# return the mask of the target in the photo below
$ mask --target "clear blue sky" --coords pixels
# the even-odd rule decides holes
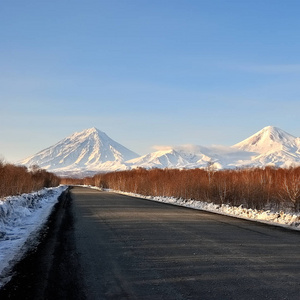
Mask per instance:
[[[0,155],[9,161],[17,161],[50,146],[76,131],[95,127],[107,133],[110,137],[139,154],[145,154],[153,151],[152,145],[171,145],[190,144],[207,145],[216,144],[231,145],[238,142],[268,125],[274,125],[296,136],[300,136],[300,1],[296,0],[221,0],[181,0],[126,0],[97,0],[73,1],[57,0],[46,1],[2,0],[0,4]]]

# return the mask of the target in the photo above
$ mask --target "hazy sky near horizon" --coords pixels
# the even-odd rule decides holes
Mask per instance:
[[[95,126],[124,146],[142,155],[154,151],[153,146],[190,144],[207,145],[215,144],[230,145],[237,143],[268,125],[274,125],[296,136],[300,136],[300,2],[296,0],[187,0],[146,0],[104,0],[67,1],[63,0],[42,1],[2,0],[0,7],[0,157],[13,162],[24,158],[52,145],[74,132]]]

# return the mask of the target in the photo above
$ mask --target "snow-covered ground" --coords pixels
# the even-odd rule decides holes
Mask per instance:
[[[0,200],[0,287],[8,281],[9,277],[6,276],[15,262],[19,260],[26,250],[26,242],[34,239],[38,231],[46,221],[58,199],[62,192],[67,189],[67,186],[60,186],[55,188],[45,188],[37,192],[27,194],[23,194],[19,196],[10,196]]]
[[[139,194],[129,193],[120,191],[108,190],[110,191],[126,195],[142,198],[149,200],[181,206],[190,208],[200,210],[226,215],[265,223],[282,226],[288,228],[300,231],[300,213],[295,214],[287,213],[282,211],[278,212],[275,211],[265,210],[247,209],[240,206],[239,207],[227,205],[220,205],[196,200],[186,199],[181,199],[170,197],[162,197],[144,196]],[[96,189],[100,189],[98,188],[94,187]]]

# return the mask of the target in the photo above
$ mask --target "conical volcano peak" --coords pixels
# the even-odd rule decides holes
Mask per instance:
[[[43,168],[67,177],[70,174],[86,174],[89,176],[98,172],[108,172],[120,170],[127,170],[140,167],[145,168],[182,168],[186,169],[193,168],[206,168],[210,162],[214,162],[214,167],[218,168],[253,167],[273,166],[282,167],[287,167],[300,165],[300,137],[296,138],[288,133],[275,126],[267,126],[262,129],[253,135],[239,143],[231,147],[225,147],[218,145],[210,147],[206,147],[195,145],[184,145],[173,147],[170,146],[158,147],[155,152],[140,156],[113,140],[105,133],[94,127],[89,128],[79,132],[76,132],[60,141],[56,144],[43,150],[38,153],[19,162],[20,164],[28,166],[37,165]]]
[[[76,135],[84,135],[99,134],[97,135],[102,134],[103,134],[107,135],[106,134],[95,127],[91,127],[91,128],[86,129],[82,131],[74,133]]]
[[[95,127],[92,127],[79,132],[76,132],[67,138],[69,140],[77,141],[78,143],[82,143],[86,140],[92,140],[95,142],[93,143],[101,144],[110,143],[108,142],[113,141],[102,131],[101,131]]]
[[[280,129],[274,126],[267,126],[265,127],[261,130],[258,132],[257,131],[257,135],[258,133],[265,134],[275,134],[281,131]]]
[[[263,152],[265,153],[270,151],[279,150],[283,149],[283,147],[292,147],[295,142],[295,137],[277,127],[273,126],[267,126],[253,135],[239,143],[233,146],[236,148],[243,150],[257,152]]]
[[[257,133],[260,133],[266,136],[269,136],[271,139],[276,140],[282,140],[286,139],[290,140],[292,137],[292,139],[296,138],[283,130],[277,127],[273,126],[266,126],[268,127],[264,127],[260,132]]]
[[[88,133],[98,133],[99,131],[96,127],[93,127],[89,128],[85,130],[84,131]]]
[[[94,127],[78,132],[76,132],[70,136],[62,140],[53,146],[43,150],[36,154],[22,161],[20,163],[28,166],[36,164],[43,168],[50,170],[73,170],[78,169],[95,170],[104,168],[103,164],[110,165],[114,165],[118,168],[125,169],[124,162],[131,159],[138,157],[138,155],[122,145],[113,140],[103,132]]]
[[[282,130],[277,127],[270,125],[265,127],[260,131],[277,131],[280,130],[278,131]]]

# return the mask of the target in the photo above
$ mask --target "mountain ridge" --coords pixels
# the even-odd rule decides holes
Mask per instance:
[[[63,139],[54,145],[47,148],[19,162],[22,165],[30,166],[35,165],[58,174],[89,174],[122,170],[128,170],[140,167],[147,168],[180,168],[184,169],[199,168],[205,168],[210,165],[217,169],[244,167],[259,167],[270,166],[281,167],[300,166],[300,139],[274,126],[268,126],[240,142],[234,145],[228,147],[224,146],[217,146],[207,147],[196,145],[184,145],[173,147],[157,151],[141,156],[113,140],[104,132],[94,127],[73,134]]]

